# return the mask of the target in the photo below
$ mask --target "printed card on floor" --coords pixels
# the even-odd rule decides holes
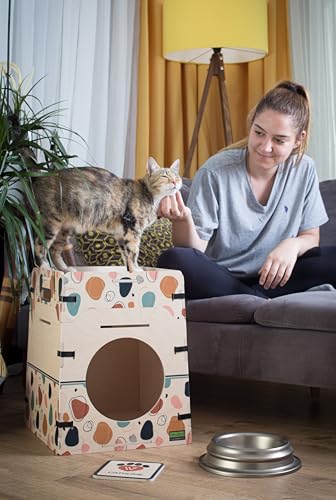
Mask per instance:
[[[148,480],[154,480],[164,467],[164,464],[156,462],[129,461],[117,460],[109,460],[92,475],[93,478],[100,479],[125,479]]]

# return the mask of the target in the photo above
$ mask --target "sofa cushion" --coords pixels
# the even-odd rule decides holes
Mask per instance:
[[[101,266],[123,266],[124,264],[118,245],[113,237],[107,234],[99,232],[90,231],[82,235],[77,236],[78,245],[88,265]],[[143,232],[140,246],[138,262],[139,266],[155,267],[158,258],[161,253],[172,246],[172,238],[171,223],[168,219],[162,218],[156,221]]]
[[[255,322],[263,326],[290,329],[314,330],[332,332],[336,332],[336,291],[308,291],[275,298],[264,303],[255,311],[254,316]]]
[[[243,295],[235,295],[202,299],[188,300],[186,309],[188,321],[214,323],[238,324],[254,322],[254,314],[257,309],[269,300],[251,295],[241,294]]]

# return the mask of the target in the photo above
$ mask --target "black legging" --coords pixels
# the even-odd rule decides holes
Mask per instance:
[[[284,286],[266,290],[258,284],[258,277],[249,280],[239,279],[233,276],[231,272],[217,264],[203,253],[193,248],[176,247],[163,252],[158,261],[158,267],[162,268],[175,269],[182,271],[185,281],[185,291],[187,299],[196,299],[238,294],[247,294],[270,298],[303,291],[315,286],[328,283],[336,288],[336,247],[314,247],[297,260],[289,280]]]

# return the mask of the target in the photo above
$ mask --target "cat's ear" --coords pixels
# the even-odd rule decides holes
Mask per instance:
[[[178,159],[174,161],[170,167],[170,171],[171,170],[177,175],[179,175],[180,160]]]
[[[154,172],[161,168],[160,167],[154,158],[150,157],[149,157],[147,161],[147,173],[150,175]]]

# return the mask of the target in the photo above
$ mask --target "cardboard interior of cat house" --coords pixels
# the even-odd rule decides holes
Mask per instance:
[[[191,442],[190,398],[183,275],[178,271],[159,269],[139,270],[129,274],[124,267],[93,267],[73,269],[65,273],[49,269],[35,268],[32,273],[26,387],[27,404],[26,419],[28,428],[58,455],[75,453],[124,450],[157,446],[187,444]]]

